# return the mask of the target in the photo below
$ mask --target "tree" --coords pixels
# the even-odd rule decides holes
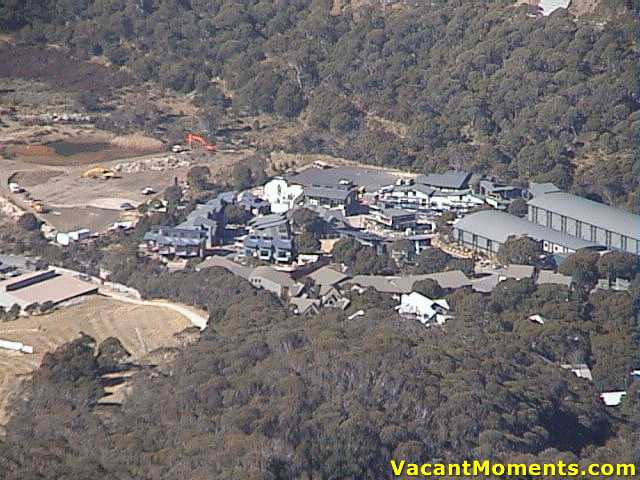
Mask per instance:
[[[501,245],[498,251],[498,258],[501,263],[505,264],[522,264],[535,266],[539,264],[542,253],[542,243],[525,236],[519,237],[511,236]]]
[[[198,190],[208,190],[210,185],[209,182],[209,178],[211,173],[209,167],[202,165],[198,165],[193,167],[188,171],[187,176],[187,180],[189,184]]]
[[[84,90],[77,94],[77,102],[80,107],[90,112],[94,111],[99,110],[99,98],[97,94],[93,91],[89,90]]]
[[[313,253],[317,252],[320,248],[320,241],[310,232],[304,232],[294,237],[295,248],[298,253]]]
[[[558,269],[560,273],[572,276],[574,285],[578,291],[585,294],[594,287],[598,277],[598,264],[599,256],[598,252],[588,249],[580,249],[571,255],[561,263]]]
[[[18,218],[17,222],[18,226],[27,231],[34,231],[40,229],[40,222],[36,216],[31,213],[25,213]]]
[[[432,299],[436,299],[441,297],[446,293],[435,280],[431,279],[423,279],[425,280],[420,280],[414,283],[412,290],[416,292],[420,293]]]
[[[640,264],[637,256],[630,253],[612,251],[600,256],[597,261],[597,269],[601,278],[607,278],[612,280],[620,277],[631,281],[636,275],[638,273]]]
[[[225,209],[225,217],[228,223],[233,224],[239,225],[243,225],[247,223],[252,217],[251,213],[240,206],[235,204],[231,204],[233,205],[228,205]]]
[[[414,273],[419,274],[425,274],[446,271],[448,264],[452,257],[438,248],[429,248],[424,250],[418,255],[414,269]]]
[[[526,200],[522,198],[517,198],[512,201],[509,205],[507,209],[508,213],[521,217],[526,217],[528,213],[528,206]]]
[[[274,108],[275,112],[282,116],[289,118],[295,117],[299,114],[303,107],[303,96],[298,85],[291,82],[284,82],[279,88],[274,103]]]
[[[166,188],[164,192],[164,197],[167,202],[172,206],[176,204],[181,201],[182,197],[182,191],[180,187],[176,185],[173,185]]]

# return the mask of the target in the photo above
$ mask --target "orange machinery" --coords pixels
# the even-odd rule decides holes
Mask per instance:
[[[199,145],[206,150],[210,152],[216,152],[216,145],[208,143],[206,139],[199,135],[188,133],[185,138],[186,143],[191,147],[195,144]]]

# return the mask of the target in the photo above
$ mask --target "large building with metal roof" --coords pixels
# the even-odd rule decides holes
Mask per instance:
[[[32,305],[49,303],[54,305],[63,302],[85,295],[97,293],[98,285],[78,279],[66,273],[61,273],[53,269],[31,272],[0,282],[0,307],[9,308],[16,303],[22,310]]]
[[[454,224],[453,235],[455,240],[460,244],[476,251],[491,254],[496,254],[503,243],[511,236],[519,237],[526,236],[538,241],[542,242],[543,250],[550,253],[571,253],[581,248],[595,247],[596,243],[569,235],[541,225],[530,222],[525,219],[497,210],[482,210],[465,217]]]
[[[606,247],[640,255],[640,216],[611,206],[561,191],[550,191],[533,197],[528,203],[528,219],[532,223],[549,228],[571,237]]]

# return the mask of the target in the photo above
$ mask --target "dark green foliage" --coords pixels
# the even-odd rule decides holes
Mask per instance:
[[[210,174],[210,170],[207,166],[199,165],[200,166],[195,166],[190,169],[187,174],[187,180],[190,186],[191,186],[197,190],[208,190],[210,186],[209,180]]]
[[[555,327],[551,324],[516,333],[490,331],[477,316],[482,310],[481,295],[460,290],[449,298],[458,315],[474,311],[474,322],[456,318],[447,332],[417,327],[411,322],[389,322],[397,314],[379,294],[366,294],[356,300],[368,315],[346,322],[343,314],[329,313],[305,319],[290,317],[267,295],[248,294],[240,280],[234,293],[229,274],[212,268],[209,272],[176,275],[176,286],[192,281],[213,296],[220,312],[197,343],[179,353],[162,371],[141,372],[129,381],[131,392],[120,409],[110,409],[106,424],[104,407],[93,406],[99,387],[101,357],[113,350],[121,358],[119,345],[107,340],[98,349],[87,336],[50,355],[14,404],[5,442],[0,444],[0,470],[8,480],[27,478],[117,478],[131,475],[144,479],[216,478],[229,478],[250,463],[258,478],[381,478],[387,476],[388,458],[410,454],[415,461],[427,461],[437,455],[445,462],[491,454],[495,461],[538,462],[552,457],[593,462],[605,455],[627,463],[633,458],[624,445],[632,444],[630,422],[607,414],[591,384],[541,358],[541,354],[530,348],[529,341],[537,343]],[[524,298],[516,308],[536,308],[536,304],[560,300],[552,291],[537,290],[525,281],[507,284],[502,294]],[[604,363],[628,358],[612,335],[595,345]],[[517,312],[504,304],[506,311],[492,314],[495,322]],[[633,417],[635,395],[623,410]],[[609,377],[602,377],[602,385],[617,387]],[[517,324],[531,326],[525,319]]]
[[[351,274],[356,275],[362,274],[367,275],[392,274],[397,271],[397,267],[394,261],[385,253],[379,255],[375,248],[363,245],[351,238],[345,238],[338,241],[334,246],[332,253],[335,261],[344,264],[348,266]]]
[[[424,250],[417,256],[415,264],[413,268],[413,273],[420,274],[426,274],[452,270],[461,270],[469,275],[473,270],[473,261],[470,259],[458,259],[437,248],[429,248]]]
[[[238,205],[233,204],[229,205],[225,208],[225,215],[227,222],[231,224],[242,225],[247,223],[252,217],[251,213]]]
[[[40,226],[40,222],[35,215],[30,213],[27,213],[20,216],[17,221],[18,226],[27,231],[33,231],[38,230]]]
[[[310,232],[304,232],[294,237],[295,248],[298,253],[314,253],[319,250],[321,245],[319,240]]]
[[[543,252],[541,242],[537,241],[525,236],[520,237],[510,237],[501,245],[498,251],[498,259],[504,264],[520,264],[536,266],[541,263],[540,257]]]
[[[517,198],[510,203],[507,210],[509,214],[515,215],[521,217],[526,217],[528,212],[528,208],[526,200],[522,198]]]
[[[429,279],[425,279],[419,281],[414,284],[412,290],[416,292],[420,293],[432,299],[436,299],[442,297],[445,292],[439,285],[435,280]]]

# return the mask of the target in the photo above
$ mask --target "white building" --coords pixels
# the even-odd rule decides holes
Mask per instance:
[[[448,302],[444,299],[432,300],[425,296],[417,292],[412,292],[409,294],[401,294],[401,304],[396,308],[401,315],[407,315],[415,317],[423,324],[435,323],[442,326],[449,317],[448,313],[450,309]]]
[[[270,203],[272,213],[282,213],[287,211],[295,206],[297,202],[301,200],[303,195],[303,186],[298,184],[290,184],[284,179],[280,177],[275,177],[264,185],[264,198]]]

